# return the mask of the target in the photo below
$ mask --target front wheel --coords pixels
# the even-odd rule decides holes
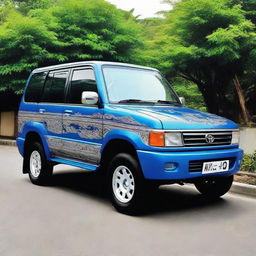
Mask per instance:
[[[111,162],[108,172],[108,184],[111,200],[113,205],[119,212],[131,215],[135,215],[141,212],[144,203],[146,187],[144,179],[138,162],[132,155],[124,153],[120,153],[115,156]]]
[[[219,177],[206,179],[195,183],[195,186],[200,193],[206,197],[211,198],[218,198],[227,193],[231,187],[232,185],[233,180],[233,176],[230,176],[226,177]]]

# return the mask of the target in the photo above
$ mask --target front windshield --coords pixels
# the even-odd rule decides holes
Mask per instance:
[[[144,69],[123,67],[105,66],[103,69],[104,76],[108,93],[109,101],[112,103],[137,103],[141,102],[142,103],[169,104],[179,104],[177,97],[174,93],[169,84],[162,76],[159,72],[152,70],[148,70]]]

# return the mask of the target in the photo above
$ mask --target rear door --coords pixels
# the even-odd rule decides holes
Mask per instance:
[[[67,96],[67,104],[65,107],[63,117],[63,149],[65,152],[65,157],[73,160],[85,162],[85,163],[98,164],[100,157],[100,151],[102,140],[102,119],[103,109],[99,108],[98,104],[94,105],[85,105],[81,103],[82,91],[91,91],[98,92],[97,85],[93,68],[89,66],[83,66],[85,67],[74,68],[71,72],[69,86]]]
[[[58,157],[62,155],[62,145],[63,147],[62,138],[63,138],[62,133],[62,120],[63,110],[65,106],[65,96],[67,83],[70,70],[64,69],[65,70],[50,71],[47,76],[40,104],[38,106],[38,114],[40,117],[41,121],[44,125],[46,129],[46,134],[45,134],[49,147],[52,157]]]

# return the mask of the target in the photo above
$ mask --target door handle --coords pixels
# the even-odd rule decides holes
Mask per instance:
[[[74,112],[71,110],[64,110],[64,113],[69,113],[70,114]]]
[[[41,114],[45,113],[45,109],[39,109],[39,113]]]
[[[74,112],[72,110],[64,110],[64,116],[69,116]]]

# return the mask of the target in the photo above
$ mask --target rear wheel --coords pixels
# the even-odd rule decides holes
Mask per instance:
[[[30,179],[33,184],[40,185],[44,185],[48,183],[49,182],[52,175],[53,167],[47,160],[42,145],[38,142],[34,142],[28,149],[28,151],[26,155],[27,159],[26,158],[29,177]]]
[[[195,183],[195,186],[200,193],[206,197],[211,198],[218,198],[227,193],[231,187],[232,185],[233,180],[233,176],[223,177],[225,176],[221,177],[218,177],[206,179]]]
[[[113,206],[120,212],[125,214],[134,215],[140,213],[143,208],[144,202],[145,204],[146,184],[144,178],[142,175],[140,167],[138,161],[132,155],[125,153],[119,153],[112,160],[108,170],[108,182],[109,192]]]

